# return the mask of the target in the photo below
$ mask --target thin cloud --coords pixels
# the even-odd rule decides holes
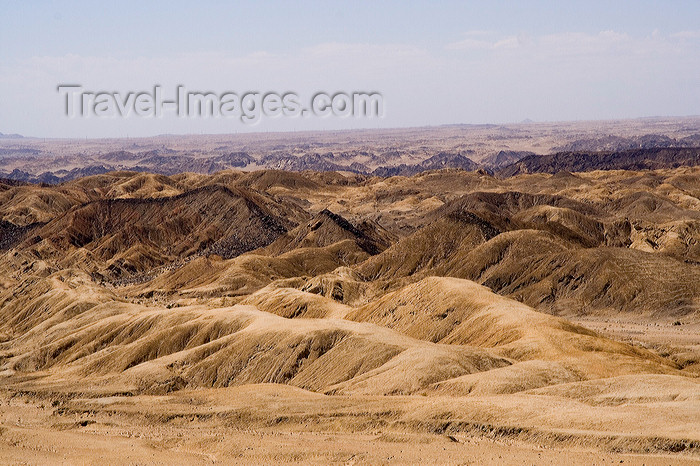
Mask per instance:
[[[677,32],[671,35],[672,38],[681,39],[700,39],[700,30],[686,30],[688,31],[683,31]]]
[[[468,38],[463,40],[456,42],[451,43],[446,45],[446,49],[451,50],[468,50],[485,49],[489,49],[493,48],[494,44],[488,41]]]

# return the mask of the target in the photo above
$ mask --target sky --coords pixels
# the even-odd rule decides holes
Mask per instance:
[[[523,120],[552,121],[700,115],[700,1],[532,1],[434,2],[420,1],[229,2],[127,1],[98,3],[86,1],[0,1],[0,132],[39,137],[111,137],[263,131],[283,131],[519,122]],[[254,125],[231,117],[180,117],[170,111],[158,116],[65,116],[65,97],[56,89],[59,84],[79,84],[87,92],[133,93],[150,91],[158,84],[167,98],[176,94],[176,85],[196,91],[247,93],[296,92],[303,104],[317,93],[379,92],[384,99],[381,118],[325,117],[262,117]]]

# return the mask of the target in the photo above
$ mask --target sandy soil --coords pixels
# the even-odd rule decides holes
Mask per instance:
[[[374,432],[353,433],[326,431],[304,431],[297,428],[240,430],[218,426],[195,420],[170,424],[135,423],[115,415],[107,419],[74,414],[57,415],[54,408],[40,402],[5,398],[0,409],[0,464],[102,464],[106,462],[136,464],[245,464],[258,463],[375,464],[507,464],[520,465],[543,464],[634,464],[657,465],[700,464],[700,459],[686,456],[615,454],[583,449],[558,449],[509,440],[498,440],[459,434],[452,435],[388,432],[378,429]]]

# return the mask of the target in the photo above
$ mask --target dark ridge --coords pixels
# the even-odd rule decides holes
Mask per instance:
[[[461,169],[467,171],[475,171],[481,166],[469,158],[459,153],[443,152],[439,153],[417,164],[412,165],[402,164],[395,166],[380,166],[371,173],[375,176],[387,177],[392,176],[411,176],[425,171],[449,168],[456,169]]]
[[[529,156],[537,155],[535,153],[528,151],[501,150],[501,151],[486,157],[481,162],[486,166],[495,169],[507,166]]]
[[[391,245],[393,237],[376,223],[366,221],[357,226],[341,216],[327,209],[323,209],[310,220],[300,225],[286,234],[281,234],[279,238],[266,249],[268,254],[278,255],[300,247],[324,247],[350,238],[360,249],[371,255],[376,255]]]
[[[255,162],[255,159],[246,152],[240,151],[236,152],[231,152],[227,154],[221,155],[212,159],[216,162],[220,162],[228,165],[234,168],[242,168],[246,166]]]
[[[71,171],[61,170],[53,172],[49,171],[37,175],[33,175],[23,170],[15,169],[11,173],[4,172],[0,172],[3,179],[9,179],[34,184],[58,184],[79,178],[96,175],[104,174],[115,170],[114,167],[107,165],[90,165],[85,167],[72,169]]]
[[[132,205],[150,204],[163,205],[169,202],[196,196],[201,193],[214,193],[219,191],[233,197],[240,197],[249,200],[253,195],[245,190],[238,188],[234,188],[235,192],[227,187],[219,184],[213,184],[196,188],[177,195],[157,198],[110,198],[91,201],[81,205],[77,208],[85,207],[94,204],[103,204],[112,206],[121,204]]]
[[[382,251],[375,242],[375,240],[359,229],[345,218],[327,209],[323,209],[319,214],[319,216],[325,216],[329,218],[339,226],[350,233],[357,238],[358,245],[370,255],[375,255]]]
[[[31,232],[44,225],[42,222],[37,222],[23,226],[16,225],[10,222],[0,220],[0,251],[5,251],[10,249],[24,240]]]
[[[581,172],[600,170],[649,170],[700,165],[700,148],[665,148],[637,149],[618,152],[562,152],[551,155],[529,156],[522,159],[497,171],[497,175],[504,178],[521,174],[532,173],[546,173],[553,174],[560,171]]]
[[[275,204],[259,195],[237,188],[230,189],[220,185],[208,185],[172,197],[140,199],[135,198],[103,199],[90,202],[74,207],[64,215],[53,220],[36,231],[34,240],[30,241],[24,236],[23,248],[33,248],[38,241],[46,247],[41,254],[58,256],[76,248],[88,248],[96,262],[105,266],[110,278],[124,278],[192,256],[216,254],[224,258],[231,258],[251,250],[266,246],[295,225],[292,221],[274,214]]]
[[[13,187],[24,186],[29,185],[30,183],[18,180],[7,178],[0,178],[0,185],[4,185]]]
[[[337,164],[329,160],[329,156],[332,157],[332,154],[323,155],[314,153],[301,156],[272,154],[265,157],[261,160],[261,164],[273,169],[294,171],[298,172],[308,170],[324,172],[329,171],[349,171],[349,167]]]
[[[700,140],[700,134],[697,133],[680,139],[675,139],[666,135],[656,134],[648,134],[630,137],[625,137],[613,135],[603,135],[575,140],[554,148],[554,152],[582,152],[623,151],[637,149],[670,148],[682,148],[697,147]]]
[[[480,216],[472,212],[456,209],[445,213],[445,217],[449,219],[463,224],[474,225],[480,229],[485,238],[489,239],[495,237],[502,232]]]
[[[487,192],[476,192],[467,194],[445,204],[434,211],[431,215],[432,219],[448,216],[457,218],[465,213],[471,213],[499,229],[505,231],[522,227],[513,221],[513,216],[517,213],[536,206],[545,205],[566,208],[588,215],[600,215],[599,211],[591,206],[565,197],[545,194],[532,194],[514,191],[504,192],[505,193]]]

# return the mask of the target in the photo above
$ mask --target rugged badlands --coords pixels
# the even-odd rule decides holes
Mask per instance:
[[[337,172],[225,171],[210,175],[113,172],[49,186],[0,181],[0,462],[244,462],[597,463],[673,464],[700,460],[700,167],[653,171],[595,171],[583,173],[527,174],[500,179],[483,172],[443,170],[390,178]]]

